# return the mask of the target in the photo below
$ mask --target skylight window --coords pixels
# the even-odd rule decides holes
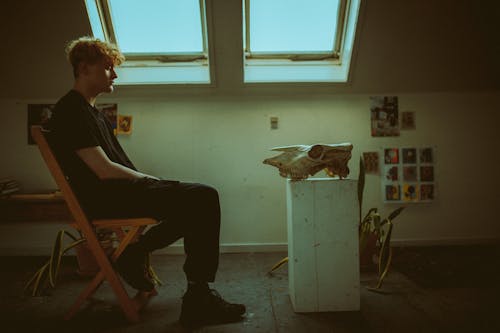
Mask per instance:
[[[116,44],[125,56],[127,61],[117,71],[118,75],[117,84],[196,83],[210,83],[210,72],[208,64],[208,57],[206,27],[205,0],[200,0],[86,0],[88,14],[94,36]]]
[[[247,37],[247,51],[252,54],[282,54],[305,53],[333,53],[335,43],[339,5],[340,0],[311,0],[307,1],[299,0],[249,0],[247,3],[249,16],[247,22],[249,33]]]
[[[109,0],[109,5],[116,41],[122,51],[126,54],[202,54],[206,51],[204,46],[200,4],[200,0],[150,0],[146,1],[128,0]]]
[[[244,46],[245,60],[244,77],[245,83],[262,82],[347,82],[358,14],[361,0],[244,0],[244,6]]]

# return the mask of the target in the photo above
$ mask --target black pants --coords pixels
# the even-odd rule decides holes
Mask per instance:
[[[137,246],[146,253],[165,247],[184,237],[184,249],[187,256],[183,267],[188,280],[213,282],[218,268],[219,252],[220,211],[218,191],[211,187],[201,184],[162,180],[160,181],[146,178],[136,181],[113,180],[106,182],[105,188],[93,201],[90,214],[95,218],[144,217],[151,217],[157,219],[160,223],[150,228],[139,240]]]

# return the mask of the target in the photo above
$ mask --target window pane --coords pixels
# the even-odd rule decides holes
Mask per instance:
[[[86,0],[86,2],[87,10],[91,26],[92,32],[94,37],[98,38],[104,41],[105,39],[97,7],[95,0]]]
[[[250,52],[291,52],[332,51],[336,29],[339,0],[249,0],[250,10]]]
[[[200,15],[200,5],[199,0],[123,0],[110,0],[110,9],[117,42],[122,52],[127,53],[194,53],[203,52],[203,41]]]

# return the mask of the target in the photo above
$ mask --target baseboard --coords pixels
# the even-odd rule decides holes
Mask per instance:
[[[391,241],[391,245],[397,247],[414,247],[437,246],[483,245],[500,244],[500,238],[442,238],[438,239],[395,239]],[[220,253],[240,253],[287,252],[287,243],[224,243],[220,245]],[[36,246],[14,247],[5,246],[0,248],[0,256],[49,256],[53,247],[45,246]],[[182,242],[177,242],[168,247],[154,252],[155,255],[168,254],[184,254],[184,250]],[[74,255],[73,249],[66,254]]]
[[[269,252],[287,252],[287,243],[229,243],[220,245],[220,253],[246,253]],[[29,247],[0,247],[0,256],[49,256],[52,251],[52,247],[42,246],[31,246]],[[154,252],[155,255],[168,254],[184,254],[184,250],[182,242],[175,243],[168,247]],[[73,250],[69,250],[67,255],[74,255]]]
[[[483,245],[500,244],[500,238],[441,238],[437,239],[395,239],[391,240],[391,246],[402,247],[406,246],[411,247],[439,246],[449,246],[472,245]]]
[[[247,253],[270,252],[287,252],[288,248],[286,243],[226,243],[220,245],[220,253]],[[164,249],[155,251],[154,254],[184,254],[183,244],[176,243]]]

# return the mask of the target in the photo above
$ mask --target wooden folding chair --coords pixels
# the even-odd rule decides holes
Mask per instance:
[[[31,126],[31,134],[40,149],[41,154],[47,165],[56,183],[60,189],[71,213],[75,221],[73,225],[82,233],[86,240],[89,248],[94,256],[99,266],[100,270],[89,284],[82,292],[74,304],[66,314],[64,319],[70,319],[75,315],[85,300],[92,296],[97,290],[104,280],[108,281],[127,319],[131,322],[136,322],[139,320],[138,309],[132,298],[130,298],[121,281],[110,262],[110,260],[116,260],[131,241],[137,238],[147,225],[157,224],[156,220],[149,218],[111,219],[103,219],[89,220],[81,207],[77,198],[74,193],[50,147],[45,137],[44,130],[39,126]],[[104,227],[113,230],[116,234],[120,241],[117,247],[109,259],[97,238],[96,231],[97,227]]]

